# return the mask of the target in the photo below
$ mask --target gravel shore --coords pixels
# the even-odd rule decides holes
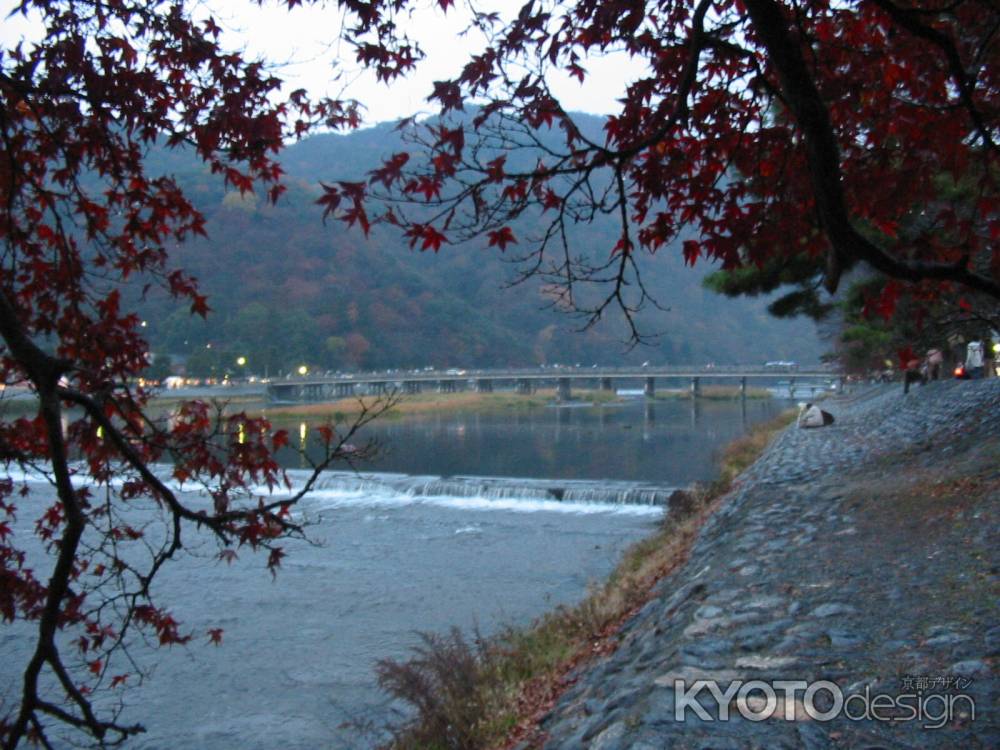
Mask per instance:
[[[977,381],[938,381],[903,394],[901,386],[881,386],[823,403],[836,423],[816,430],[788,428],[739,481],[725,503],[703,529],[685,566],[659,583],[656,596],[622,629],[616,652],[584,668],[544,722],[547,748],[660,750],[664,748],[993,748],[1000,747],[997,664],[1000,653],[1000,544],[1000,379]],[[725,696],[719,700],[697,680],[710,681]],[[810,696],[803,687],[823,682]]]

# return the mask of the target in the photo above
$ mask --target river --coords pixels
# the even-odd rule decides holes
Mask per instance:
[[[383,723],[393,706],[376,686],[372,667],[379,658],[403,658],[418,641],[417,631],[443,632],[454,625],[489,633],[506,623],[523,624],[558,604],[579,601],[589,583],[606,577],[627,545],[649,533],[663,514],[657,502],[674,488],[714,476],[714,451],[753,424],[774,415],[784,404],[772,400],[710,401],[666,400],[595,408],[549,408],[501,413],[457,413],[384,420],[369,430],[385,450],[362,474],[333,473],[302,504],[301,513],[312,522],[311,541],[287,544],[288,557],[274,582],[264,570],[263,559],[245,554],[231,566],[214,561],[215,545],[206,539],[164,570],[155,592],[187,629],[200,634],[216,626],[225,629],[222,647],[208,646],[205,638],[167,653],[137,647],[134,658],[155,668],[151,678],[127,691],[124,720],[143,722],[149,730],[131,746],[142,748],[198,747],[208,750],[291,748],[371,747],[379,733],[360,730],[366,722]],[[4,625],[0,635],[0,692],[14,689],[26,652],[24,633]],[[292,421],[286,425],[309,444],[310,434]],[[289,457],[292,478],[300,477],[294,458]],[[26,513],[15,533],[30,529]]]

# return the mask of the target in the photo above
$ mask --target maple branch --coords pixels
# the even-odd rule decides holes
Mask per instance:
[[[822,227],[831,244],[825,287],[832,293],[838,287],[841,269],[850,257],[861,259],[885,274],[905,281],[918,281],[926,279],[954,281],[1000,300],[1000,283],[970,270],[967,256],[952,264],[897,259],[868,239],[854,228],[843,191],[839,149],[828,111],[810,74],[799,45],[789,30],[781,7],[773,0],[744,0],[753,25],[777,72],[791,110],[803,133],[807,149],[810,179]]]
[[[182,546],[180,540],[180,520],[184,519],[199,525],[208,525],[222,540],[226,538],[221,529],[211,523],[211,519],[203,514],[192,511],[180,502],[171,489],[151,471],[148,465],[116,426],[106,415],[101,405],[91,397],[71,388],[61,386],[58,390],[59,397],[83,407],[89,416],[102,427],[124,459],[158,495],[168,506],[174,516],[174,548],[178,549]]]
[[[350,440],[367,425],[396,406],[399,401],[399,394],[394,390],[385,396],[381,396],[369,405],[359,398],[360,412],[345,433],[339,433],[336,445],[327,448],[325,457],[319,462],[310,462],[312,473],[300,490],[289,498],[277,501],[269,506],[264,506],[266,511],[296,504],[311,491],[322,472],[338,459],[346,460],[352,467],[359,454],[363,457],[371,453],[372,445],[368,446],[369,450],[347,450]]]
[[[690,34],[688,40],[690,48],[676,91],[673,96],[673,108],[670,114],[652,134],[624,149],[614,152],[617,157],[635,157],[645,149],[662,141],[677,124],[687,119],[689,113],[688,98],[696,82],[701,53],[710,45],[709,37],[704,30],[704,19],[712,4],[711,0],[701,0],[696,7],[692,17]]]
[[[103,736],[104,730],[94,716],[89,703],[72,681],[63,680],[64,670],[55,640],[61,605],[69,590],[69,584],[77,551],[85,525],[85,519],[71,483],[61,431],[58,400],[50,388],[39,392],[42,413],[48,428],[52,467],[56,479],[57,493],[64,510],[66,527],[59,545],[59,551],[48,585],[43,612],[39,620],[35,650],[24,671],[20,710],[7,738],[7,747],[14,748],[23,737],[30,723],[36,721],[35,714],[39,707],[38,681],[44,664],[48,663],[59,678],[67,695],[77,704],[87,725],[99,739]]]
[[[68,368],[68,362],[47,355],[27,336],[5,290],[0,294],[0,333],[14,357],[23,363],[39,399],[39,411],[45,422],[50,462],[59,500],[64,510],[65,528],[58,546],[58,553],[48,584],[43,610],[39,620],[35,650],[24,671],[20,710],[7,735],[6,747],[15,748],[28,730],[29,725],[39,725],[35,711],[40,709],[38,682],[43,666],[48,663],[59,679],[65,692],[83,714],[82,722],[101,740],[108,729],[95,717],[89,701],[66,674],[55,639],[63,600],[68,595],[76,554],[87,522],[72,484],[61,423],[61,406],[57,390],[58,380]]]
[[[1000,146],[994,141],[989,129],[973,99],[974,85],[969,76],[953,41],[948,35],[937,29],[922,22],[921,17],[927,12],[919,13],[912,9],[902,8],[889,0],[867,0],[881,9],[898,25],[909,33],[934,45],[944,54],[950,74],[958,91],[960,100],[967,111],[985,147],[1000,154]]]

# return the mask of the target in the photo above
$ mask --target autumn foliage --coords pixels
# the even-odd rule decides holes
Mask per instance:
[[[667,245],[681,251],[689,265],[706,258],[726,269],[813,259],[815,282],[835,291],[845,270],[863,262],[892,280],[878,304],[890,311],[902,296],[961,298],[962,293],[1000,299],[1000,201],[997,189],[1000,127],[1000,10],[989,0],[854,1],[704,0],[636,3],[624,0],[526,2],[517,12],[471,14],[487,42],[451,79],[437,82],[429,97],[442,116],[422,124],[406,123],[425,160],[403,152],[391,156],[364,182],[329,183],[320,202],[350,225],[400,224],[414,247],[435,250],[479,235],[502,251],[517,242],[527,275],[546,275],[591,322],[615,306],[630,320],[656,293],[642,285],[641,265]],[[557,69],[587,84],[589,69],[616,50],[645,63],[646,71],[623,89],[620,108],[607,118],[602,138],[582,131],[551,90],[546,76]],[[420,55],[392,23],[402,2],[373,2],[352,32],[358,57],[390,82],[416,65]],[[620,237],[596,262],[568,245],[563,231],[568,224],[591,221],[600,214],[619,217]],[[550,218],[546,230],[534,237],[517,237],[511,224],[527,211]],[[538,135],[551,130],[561,135],[558,148]],[[577,292],[592,282],[600,290],[597,296]]]
[[[112,744],[142,729],[94,708],[96,691],[125,689],[135,669],[123,653],[137,636],[168,646],[198,638],[219,644],[222,630],[191,633],[151,596],[151,584],[162,565],[182,549],[185,534],[202,530],[216,537],[224,561],[243,548],[263,550],[272,571],[281,563],[281,539],[302,530],[290,510],[314,479],[292,492],[274,456],[288,438],[264,421],[198,402],[182,406],[170,418],[153,416],[146,409],[150,395],[139,383],[148,360],[140,319],[122,304],[125,282],[158,286],[202,316],[210,310],[194,279],[170,265],[169,247],[203,231],[204,219],[170,176],[148,173],[144,158],[151,146],[184,147],[235,191],[259,190],[275,201],[283,190],[276,154],[284,141],[316,126],[345,127],[357,122],[353,103],[310,100],[300,91],[283,101],[277,94],[280,82],[263,67],[219,46],[220,28],[204,13],[196,21],[183,3],[25,1],[17,10],[42,18],[47,35],[0,51],[0,337],[0,380],[8,392],[26,392],[34,412],[0,421],[0,619],[32,623],[34,636],[22,683],[6,691],[0,709],[0,746],[11,748],[29,739],[48,746],[67,729]],[[358,424],[326,433],[316,472],[343,455],[342,445]],[[32,522],[37,543],[22,538]],[[42,547],[43,559],[25,553]]]

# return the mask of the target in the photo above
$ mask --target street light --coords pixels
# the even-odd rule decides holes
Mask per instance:
[[[305,376],[308,372],[308,367],[304,364],[298,367],[298,374],[301,376]]]
[[[236,359],[236,364],[241,367],[245,366],[247,362],[247,360],[245,356],[241,356]]]

